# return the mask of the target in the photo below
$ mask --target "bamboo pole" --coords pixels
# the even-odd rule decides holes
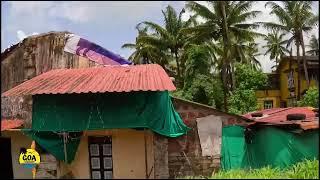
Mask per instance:
[[[31,169],[33,170],[32,171],[33,179],[35,179],[36,173],[36,167],[35,167]],[[36,146],[35,141],[33,140],[31,145],[31,149],[35,150]]]
[[[146,130],[144,127],[144,145],[145,149],[144,147],[145,151],[145,168],[146,170],[145,171],[146,179],[150,178],[148,176],[148,166],[147,151],[147,143],[146,134]]]
[[[63,134],[63,136],[64,148],[65,162],[67,163],[68,162],[67,159],[67,146],[66,148],[67,135],[65,131]]]
[[[8,130],[3,130],[6,131],[21,131],[21,129],[6,129]]]

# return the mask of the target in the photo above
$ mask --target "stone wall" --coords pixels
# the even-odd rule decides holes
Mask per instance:
[[[211,115],[220,116],[222,120],[222,125],[224,126],[232,124],[242,124],[245,122],[241,118],[236,116],[230,115],[214,109],[210,107],[195,103],[182,100],[181,99],[173,98],[173,101],[175,108],[182,118],[188,127],[192,128],[186,135],[176,138],[168,138],[168,158],[169,174],[169,178],[183,177],[188,176],[197,176],[201,175],[205,176],[209,176],[220,168],[220,156],[214,156],[212,157],[208,156],[202,157],[201,146],[197,128],[197,124],[196,119],[198,118],[205,117]]]
[[[161,135],[154,133],[153,144],[154,142],[153,148],[154,146],[154,179],[168,179],[169,175],[168,156],[168,139],[165,137]]]

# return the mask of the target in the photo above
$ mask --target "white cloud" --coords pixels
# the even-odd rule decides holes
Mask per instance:
[[[20,30],[18,30],[17,33],[17,37],[20,42],[22,40],[29,36],[34,35],[40,34],[36,32],[34,32],[31,34],[27,35],[24,31]]]
[[[18,30],[17,33],[17,37],[20,41],[24,39],[26,37],[27,37],[25,33],[21,30]]]
[[[131,31],[134,31],[134,25],[144,20],[154,19],[154,16],[162,16],[161,11],[163,9],[169,4],[175,7],[183,7],[185,3],[184,1],[118,1],[96,2],[98,1],[88,2],[72,1],[68,2],[64,1],[60,2],[48,1],[30,1],[26,2],[20,1],[9,1],[8,4],[8,14],[2,14],[7,26],[3,26],[1,36],[4,37],[3,33],[7,36],[16,34],[19,40],[29,35],[26,33],[35,32],[41,32],[65,30],[70,28],[70,25],[77,25],[75,27],[79,29],[85,27],[90,28],[107,30],[111,29],[117,29],[119,25],[130,24],[133,26]],[[270,9],[265,7],[265,1],[256,1],[252,9],[262,11],[262,12],[259,16],[255,18],[255,21],[275,21],[276,17],[269,15]],[[260,56],[259,59],[265,72],[270,72],[271,65],[273,65],[269,59],[269,56]],[[311,32],[312,33],[306,35],[305,41],[307,45],[311,36],[313,33],[318,37],[318,27]],[[193,13],[186,9],[186,13],[182,16],[185,21]],[[316,14],[319,9],[319,3],[314,3],[313,9]],[[262,33],[267,33],[268,31],[262,28],[257,30]],[[257,42],[261,44],[261,47],[265,42],[261,39],[257,39]],[[196,1],[202,4],[207,5],[207,3],[202,1]],[[260,47],[259,50],[263,53],[266,51]]]
[[[5,28],[9,31],[16,31],[20,29],[24,29],[28,31],[32,31],[32,29],[36,29],[37,31],[41,31],[45,29],[49,29],[54,30],[63,28],[61,21],[66,21],[67,23],[82,24],[91,23],[89,24],[108,26],[112,29],[117,24],[121,23],[122,24],[135,21],[144,18],[148,18],[147,15],[154,12],[158,12],[162,6],[168,4],[168,2],[156,1],[106,1],[86,2],[77,1],[63,2],[31,1],[23,2],[12,1],[8,2],[10,10],[9,14],[5,17],[10,24]]]

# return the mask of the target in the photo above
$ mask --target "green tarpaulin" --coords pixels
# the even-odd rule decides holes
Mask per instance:
[[[241,168],[242,161],[244,154],[244,146],[245,142],[244,135],[244,128],[240,126],[227,126],[222,129],[222,137],[221,158],[221,168],[226,170],[228,169]]]
[[[38,132],[31,130],[24,130],[23,133],[30,137],[34,140],[44,149],[54,156],[59,160],[69,163],[71,163],[74,159],[78,146],[80,142],[80,137],[81,139],[80,133],[72,133],[68,134],[68,138],[64,141],[63,135],[54,132],[50,132],[42,131]],[[65,154],[67,155],[65,158]],[[66,148],[66,153],[65,151]]]
[[[185,134],[189,129],[183,122],[179,114],[175,111],[167,90],[164,92],[141,92],[119,93],[91,94],[78,94],[56,95],[40,95],[34,96],[33,106],[32,129],[38,131],[66,131],[70,132],[75,131],[107,129],[126,128],[148,128],[162,135],[170,137],[176,137]]]
[[[128,128],[139,129],[148,128],[162,135],[170,137],[176,137],[185,134],[189,129],[175,110],[168,92],[153,92],[148,92],[113,93],[95,94],[75,94],[53,95],[39,95],[33,96],[33,105],[32,130],[26,130],[25,133],[37,142],[43,148],[60,160],[65,161],[65,145],[63,137],[53,132],[80,132],[86,130],[116,129],[121,128]],[[74,158],[80,141],[80,137],[75,138],[69,138],[66,144],[67,154],[67,162],[70,163]]]
[[[301,133],[295,133],[282,129],[274,127],[264,127],[254,130],[250,137],[246,140],[244,131],[244,127],[236,126],[229,127],[224,127],[222,131],[222,157],[221,165],[224,170],[243,168],[260,168],[270,165],[268,166],[284,168],[301,161],[305,159],[319,159],[319,135],[317,130],[311,130]]]

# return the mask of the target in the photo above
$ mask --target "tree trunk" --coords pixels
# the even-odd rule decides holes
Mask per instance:
[[[177,68],[177,75],[178,79],[177,77],[178,85],[179,87],[183,87],[183,84],[181,76],[180,68],[180,64],[178,59],[178,55],[176,50],[174,50],[174,52]]]
[[[291,72],[292,68],[292,47],[289,55],[290,56],[289,61],[289,69]]]
[[[223,84],[222,88],[223,86],[224,101],[224,111],[227,112],[228,112],[228,108],[227,95],[228,90],[227,86],[226,75],[226,68],[223,66],[225,66],[223,63],[221,73],[221,79]]]
[[[231,73],[231,77],[232,83],[231,90],[235,89],[236,87],[235,72],[234,65],[232,64],[230,64],[231,68],[230,66],[231,70],[230,68]]]
[[[225,1],[221,1],[223,2],[220,2],[220,9],[223,16],[223,29],[222,33],[224,45],[223,49],[224,53],[223,52],[222,73],[222,77],[224,89],[224,106],[225,112],[228,112],[227,100],[227,96],[229,92],[229,90],[227,82],[227,67],[229,63],[228,60],[228,50],[230,49],[229,46],[228,31],[228,27],[226,19],[225,5]]]
[[[296,41],[297,53],[297,59],[298,67],[297,65],[298,69],[298,88],[297,99],[299,102],[300,98],[301,84],[301,80],[300,73],[301,75],[300,64],[300,47],[299,40]]]
[[[303,35],[301,31],[300,36],[300,41],[302,49],[303,57],[303,64],[305,77],[307,84],[307,88],[309,88],[310,84],[308,73],[307,64],[305,49],[304,41],[303,39]]]

